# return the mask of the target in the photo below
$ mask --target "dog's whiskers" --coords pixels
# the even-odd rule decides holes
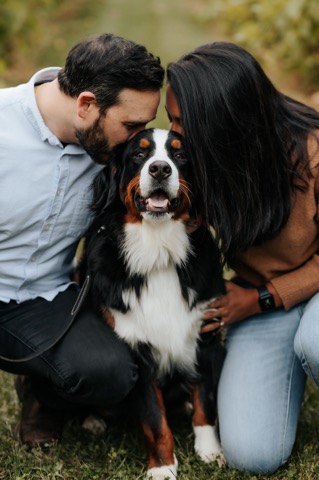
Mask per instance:
[[[184,179],[180,179],[180,190],[185,196],[186,197],[189,204],[190,206],[191,204],[191,199],[189,193],[190,193],[189,184]]]

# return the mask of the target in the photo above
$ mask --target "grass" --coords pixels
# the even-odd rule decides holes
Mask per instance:
[[[197,45],[222,38],[217,27],[204,27],[193,22],[192,13],[199,3],[195,0],[93,0],[89,2],[78,0],[77,4],[68,0],[64,0],[58,17],[45,27],[46,34],[35,48],[33,55],[18,63],[8,74],[5,80],[12,85],[27,80],[37,68],[55,64],[61,65],[69,48],[77,41],[87,36],[104,32],[113,32],[144,44],[157,55],[161,57],[164,66]],[[14,434],[15,427],[19,417],[20,408],[14,391],[12,375],[0,371],[0,480],[142,480],[145,474],[146,458],[139,430],[125,418],[111,419],[106,432],[102,437],[94,437],[75,423],[68,424],[62,442],[46,454],[38,450],[30,452],[19,446]],[[190,422],[174,420],[173,429],[175,434],[176,450],[179,461],[179,479],[184,480],[243,480],[250,479],[267,480],[314,480],[319,478],[319,392],[310,381],[307,387],[300,419],[296,444],[288,465],[271,476],[254,476],[226,468],[221,470],[215,464],[205,465],[193,453],[193,439]],[[292,88],[288,77],[275,65],[268,74],[285,92],[306,101],[302,93]],[[167,127],[168,122],[162,105],[156,122],[156,126]],[[75,4],[82,13],[80,18],[74,15]]]
[[[15,427],[19,418],[20,407],[14,389],[13,382],[14,378],[11,374],[0,372],[0,480],[137,480],[144,479],[146,468],[146,456],[140,431],[132,420],[124,417],[109,418],[107,431],[101,436],[96,436],[86,431],[74,421],[67,424],[62,441],[47,454],[37,449],[30,452],[24,447],[20,447],[15,437]],[[258,479],[284,480],[312,480],[319,479],[319,391],[309,382],[306,390],[295,448],[288,465],[271,476],[255,476],[227,468],[219,469],[217,464],[204,464],[193,452],[193,437],[189,418],[175,418],[171,425],[175,434],[176,452],[180,464],[178,473],[181,480],[239,480]]]

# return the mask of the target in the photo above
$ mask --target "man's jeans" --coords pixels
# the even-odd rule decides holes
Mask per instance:
[[[23,363],[11,363],[0,361],[0,368],[9,372],[31,376],[33,388],[39,400],[47,406],[66,408],[76,406],[106,406],[122,400],[133,387],[137,379],[137,369],[127,347],[105,323],[90,310],[84,308],[78,315],[70,329],[59,343],[39,357]],[[24,358],[33,352],[50,344],[64,328],[77,296],[77,289],[70,287],[67,291],[60,293],[51,303],[41,298],[19,304],[12,302],[8,304],[0,302],[0,355],[11,358]]]

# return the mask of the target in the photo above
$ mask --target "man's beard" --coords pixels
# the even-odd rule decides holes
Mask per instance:
[[[112,152],[112,150],[109,145],[109,142],[101,126],[101,122],[100,121],[102,116],[100,116],[95,122],[92,126],[87,129],[76,129],[75,134],[80,144],[86,151],[95,162],[101,164],[106,164]]]

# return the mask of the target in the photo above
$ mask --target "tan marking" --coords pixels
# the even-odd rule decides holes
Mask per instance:
[[[193,412],[192,423],[194,427],[197,426],[204,426],[209,424],[210,423],[204,411],[200,396],[199,387],[197,384],[194,388],[193,393],[193,406],[194,410]]]
[[[155,385],[154,386],[156,395],[161,412],[161,423],[159,435],[155,438],[153,432],[148,424],[142,423],[142,427],[145,439],[148,455],[148,469],[165,465],[174,465],[174,441],[172,433],[167,422],[165,408],[161,390]]]
[[[135,193],[140,193],[139,186],[139,180],[140,180],[139,176],[135,176],[128,184],[125,192],[121,192],[122,196],[121,198],[127,209],[127,214],[125,215],[125,219],[126,223],[134,223],[141,222],[142,220],[141,212],[137,208],[134,201],[134,197]]]
[[[102,311],[102,315],[104,319],[108,326],[109,326],[114,330],[115,325],[115,321],[114,317],[110,311],[109,309],[103,308]]]
[[[150,141],[146,138],[142,138],[139,143],[140,148],[141,148],[145,149],[150,147]]]
[[[171,147],[175,149],[181,149],[182,145],[181,141],[178,139],[173,139],[171,142]]]

